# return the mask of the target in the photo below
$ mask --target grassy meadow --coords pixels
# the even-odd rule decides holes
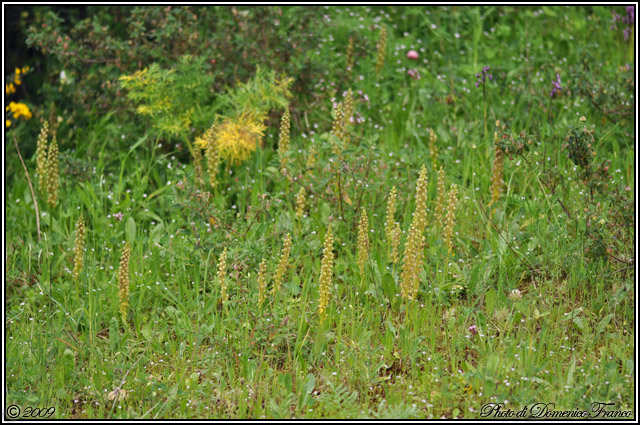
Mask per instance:
[[[5,413],[59,419],[192,419],[357,418],[474,419],[527,408],[534,419],[549,418],[553,411],[586,411],[595,416],[630,411],[635,419],[635,8],[587,6],[304,7],[4,6],[13,49],[5,56]]]

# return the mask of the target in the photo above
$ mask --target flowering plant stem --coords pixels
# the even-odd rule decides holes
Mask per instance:
[[[16,139],[15,134],[13,134],[13,138],[16,149],[20,160],[25,172],[27,180],[31,193],[34,204],[35,209],[36,223],[38,239],[39,243],[41,240],[40,228],[39,213],[37,201],[35,194],[29,175],[28,171],[21,154]]]
[[[192,158],[193,158],[194,154],[194,149],[185,132],[180,132],[182,140],[186,143],[187,147]]]
[[[487,121],[487,99],[486,90],[486,86],[483,82],[483,104],[484,112],[483,117],[484,115],[484,137],[486,141],[487,139],[488,134]]]
[[[543,156],[542,160],[543,164],[543,173],[546,169],[546,142],[543,142]],[[546,122],[549,123],[550,119],[551,110],[552,104],[552,97],[549,97],[549,101],[547,111],[547,115]]]

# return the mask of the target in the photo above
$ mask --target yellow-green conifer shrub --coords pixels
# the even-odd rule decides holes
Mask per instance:
[[[384,65],[386,56],[386,52],[387,32],[386,27],[382,26],[380,29],[379,38],[377,44],[377,52],[376,73],[379,74],[382,69]]]
[[[357,250],[357,263],[360,271],[360,275],[363,276],[364,274],[364,268],[369,258],[369,224],[368,217],[366,212],[363,208],[360,220],[358,229]]]
[[[118,294],[120,303],[119,304],[119,308],[123,322],[123,323],[127,324],[127,314],[129,303],[130,267],[129,269],[130,259],[130,244],[127,242],[124,247],[120,261],[118,275],[119,290]]]
[[[48,125],[48,121],[44,121],[37,140],[36,159],[36,173],[38,177],[39,187],[42,194],[46,194],[47,180],[47,170],[46,166],[47,162],[48,140],[48,133],[49,129]]]
[[[425,240],[424,231],[426,227],[427,174],[426,167],[423,165],[418,179],[415,196],[416,206],[405,247],[400,285],[402,297],[406,299],[414,299],[417,294],[419,287],[419,276],[422,266],[424,255]]]
[[[74,248],[74,260],[73,277],[76,278],[78,277],[82,269],[83,265],[84,252],[85,236],[85,224],[84,219],[82,214],[78,220],[76,224],[76,232]]]
[[[57,140],[54,134],[49,149],[46,166],[46,181],[47,203],[53,208],[56,206],[58,193],[59,181],[59,171],[58,148]]]
[[[453,246],[453,231],[455,223],[455,217],[457,205],[457,191],[458,193],[457,185],[453,184],[451,189],[449,195],[446,218],[444,233],[445,238],[445,242],[448,248],[448,252],[451,253]]]
[[[325,236],[323,253],[323,257],[321,263],[321,268],[319,282],[319,293],[318,314],[322,320],[325,316],[327,307],[330,300],[330,288],[332,284],[333,262],[334,255],[333,254],[333,238],[331,226],[330,225]]]
[[[284,237],[283,247],[280,255],[280,259],[276,269],[276,273],[274,279],[274,286],[273,290],[275,294],[280,288],[283,282],[284,277],[289,265],[289,259],[291,247],[291,243],[292,243],[290,234],[289,233]]]

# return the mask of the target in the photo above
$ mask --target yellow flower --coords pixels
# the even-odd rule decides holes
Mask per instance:
[[[20,103],[16,103],[12,101],[6,109],[8,111],[10,110],[16,120],[21,116],[28,120],[32,118],[32,114],[29,108],[26,104]]]
[[[10,120],[6,119],[6,123],[5,121],[6,127],[10,127],[12,122]]]
[[[195,140],[195,145],[200,148],[202,149],[206,149],[208,142],[207,140],[201,137],[196,137]]]
[[[217,135],[217,146],[220,157],[230,162],[231,165],[236,165],[241,163],[247,159],[257,148],[258,144],[260,144],[266,128],[263,123],[263,117],[251,112],[244,111],[240,116],[233,118],[226,118],[219,127]]]

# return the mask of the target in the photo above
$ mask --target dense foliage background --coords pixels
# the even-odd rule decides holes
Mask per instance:
[[[635,258],[635,11],[634,7],[460,6],[431,7],[27,6],[5,6],[5,189],[6,232],[5,303],[7,404],[53,409],[55,418],[220,418],[349,417],[476,418],[487,402],[518,410],[536,403],[555,403],[555,410],[592,410],[595,402],[614,403],[608,410],[634,410]],[[406,283],[412,269],[417,273],[417,295],[407,296]],[[393,186],[397,194],[395,213],[389,206]]]

